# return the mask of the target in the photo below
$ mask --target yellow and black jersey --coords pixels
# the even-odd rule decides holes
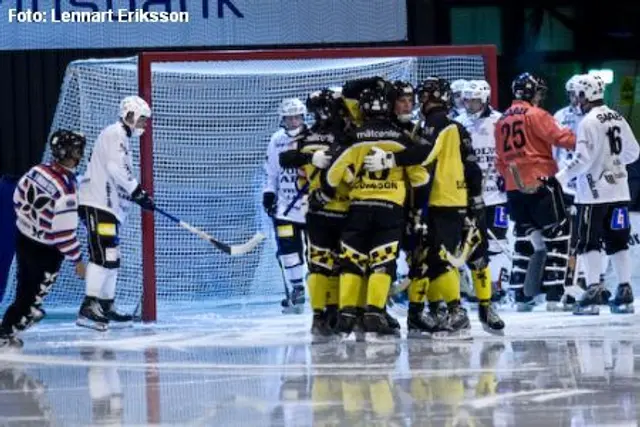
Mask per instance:
[[[317,151],[334,150],[338,147],[349,143],[349,136],[342,134],[338,134],[327,129],[316,128],[312,128],[304,134],[299,136],[292,141],[290,149],[280,154],[280,165],[283,167],[295,167],[299,168],[298,188],[304,188],[308,181],[308,190],[311,191],[321,188],[321,183],[323,172],[311,164],[312,155]],[[324,206],[324,210],[336,212],[347,212],[349,205],[349,188],[344,184],[336,189],[331,201]]]
[[[384,120],[371,120],[354,130],[355,142],[341,152],[326,172],[326,187],[336,189],[345,184],[350,188],[349,197],[352,202],[373,201],[390,203],[401,206],[405,203],[407,192],[407,181],[412,188],[417,189],[425,194],[429,177],[425,168],[419,165],[404,167],[396,167],[382,171],[369,173],[364,170],[364,159],[374,147],[390,152],[400,152],[412,144],[411,140],[398,128],[388,121]]]

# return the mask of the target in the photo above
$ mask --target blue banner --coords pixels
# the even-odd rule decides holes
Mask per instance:
[[[0,0],[0,50],[95,48],[141,48],[164,47],[298,44],[379,42],[402,41],[407,39],[406,0],[93,0]]]

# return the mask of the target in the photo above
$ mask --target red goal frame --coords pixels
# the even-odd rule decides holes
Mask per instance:
[[[391,47],[339,48],[263,50],[232,50],[173,52],[143,52],[138,55],[138,83],[139,95],[152,106],[152,91],[151,64],[155,62],[223,61],[240,60],[332,59],[347,58],[388,57],[453,56],[482,56],[484,60],[486,77],[495,94],[497,91],[497,48],[493,45],[462,45],[458,46],[415,46]],[[155,233],[154,213],[143,211],[142,218],[143,287],[142,302],[142,321],[147,322],[155,321],[157,316],[156,307]],[[140,140],[140,154],[141,186],[153,196],[153,128],[151,124]],[[491,103],[496,106],[497,96],[492,96]]]

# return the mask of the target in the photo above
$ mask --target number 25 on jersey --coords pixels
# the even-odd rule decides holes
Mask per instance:
[[[503,143],[503,150],[505,153],[510,151],[514,149],[519,149],[525,146],[526,142],[525,136],[524,132],[522,128],[524,122],[519,120],[511,123],[504,123],[501,127],[501,132]]]

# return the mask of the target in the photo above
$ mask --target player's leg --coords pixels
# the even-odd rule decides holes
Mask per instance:
[[[309,213],[306,218],[307,224],[307,248],[309,272],[307,284],[313,314],[312,335],[319,338],[330,336],[335,326],[338,302],[338,264],[339,238],[344,218],[330,218],[317,213]]]
[[[355,331],[357,340],[365,339],[361,329],[362,313],[358,308],[363,290],[366,286],[365,281],[368,263],[368,252],[370,248],[371,224],[371,214],[370,209],[362,206],[351,206],[341,235],[339,294],[339,312],[337,330],[345,337]]]
[[[506,288],[508,286],[510,266],[511,267],[509,243],[507,239],[507,235],[509,224],[508,210],[505,204],[501,204],[487,207],[487,226],[493,235],[488,238],[489,269],[491,273],[492,291],[492,300],[495,302],[499,301],[504,297]]]
[[[547,308],[553,310],[557,309],[563,295],[569,259],[571,231],[571,226],[564,203],[561,186],[544,185],[534,196],[538,197],[537,203],[531,206],[532,210],[534,223],[541,231],[547,254],[545,261],[542,285],[546,294]]]
[[[433,232],[430,239],[430,245],[428,265],[429,291],[439,292],[446,304],[448,313],[446,323],[448,335],[463,338],[467,336],[470,324],[466,310],[461,306],[460,295],[460,278],[458,269],[447,261],[447,254],[454,254],[458,252],[463,242],[464,223],[467,209],[443,208],[437,209],[431,208],[430,213],[432,220]],[[429,226],[429,234],[432,231]]]
[[[103,331],[107,329],[109,321],[123,321],[127,322],[131,320],[131,316],[122,316],[115,312],[113,305],[115,294],[115,286],[120,261],[118,239],[118,221],[112,214],[92,207],[80,206],[79,215],[86,227],[89,253],[89,262],[86,269],[86,290],[85,297],[79,311],[76,323],[80,326]]]
[[[302,225],[289,221],[275,219],[274,222],[276,232],[277,254],[278,261],[280,265],[288,292],[289,298],[285,298],[282,303],[284,313],[298,313],[302,312],[305,301],[304,283],[303,240],[303,230]]]
[[[400,241],[403,231],[404,213],[401,207],[394,208],[378,207],[370,207],[372,216],[374,220],[370,238],[370,249],[368,253],[368,270],[366,310],[364,316],[364,326],[366,335],[372,339],[385,336],[399,336],[400,332],[395,326],[395,319],[390,323],[389,316],[386,312],[386,303],[391,285],[396,273],[396,261],[398,254]]]
[[[587,289],[575,306],[574,310],[574,314],[599,314],[599,310],[598,306],[602,301],[602,294],[603,288],[600,283],[600,274],[602,270],[602,255],[601,251],[604,234],[603,225],[608,212],[608,205],[603,204],[601,205],[578,205],[578,239],[576,249],[576,253],[584,260],[585,277]]]
[[[483,327],[487,332],[497,334],[502,334],[505,325],[491,304],[492,290],[491,275],[489,267],[489,240],[487,230],[487,213],[493,213],[492,210],[489,212],[484,212],[476,218],[476,224],[479,228],[482,240],[478,246],[471,255],[468,261],[468,265],[471,270],[472,278],[475,294],[479,302],[478,311],[479,319]]]
[[[633,303],[634,299],[631,284],[631,260],[629,254],[630,221],[629,216],[628,206],[626,202],[618,202],[610,205],[603,225],[604,231],[604,243],[607,255],[609,255],[619,281],[615,296],[611,302],[611,311],[615,313],[634,313]]]
[[[34,241],[19,233],[16,240],[17,280],[15,299],[5,312],[0,329],[0,348],[4,346],[22,347],[22,342],[16,335],[42,319],[45,314],[41,307],[43,300],[49,292],[57,277],[63,258],[57,248],[44,245]]]

